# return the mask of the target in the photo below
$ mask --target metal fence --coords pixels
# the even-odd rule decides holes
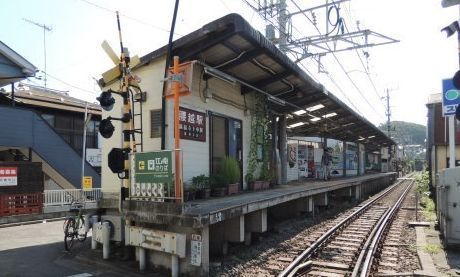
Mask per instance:
[[[62,206],[69,205],[73,202],[85,202],[94,203],[100,199],[101,199],[102,193],[100,188],[95,188],[87,191],[83,191],[82,189],[76,189],[54,190],[45,190],[43,194],[43,206]]]

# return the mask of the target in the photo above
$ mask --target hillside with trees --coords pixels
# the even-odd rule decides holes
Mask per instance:
[[[426,126],[419,124],[409,122],[399,121],[391,121],[391,135],[395,141],[399,144],[410,145],[414,145],[418,144],[424,146],[426,137]],[[382,124],[378,126],[383,132],[387,132],[387,124]]]

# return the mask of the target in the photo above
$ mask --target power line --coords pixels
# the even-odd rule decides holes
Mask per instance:
[[[353,103],[343,91],[337,83],[330,74],[327,74],[328,77],[334,85],[338,88],[341,93],[348,101],[350,105],[354,108],[357,113],[363,116],[363,114]],[[268,17],[263,16],[259,13],[258,13],[262,18],[268,22],[281,33],[286,36],[288,36],[288,34],[279,28],[280,22],[275,18],[277,24],[275,24],[272,20],[268,19]],[[259,10],[256,8],[246,0],[242,0],[253,9],[257,11]],[[314,76],[301,62],[299,63],[310,75],[310,76],[314,77]],[[294,29],[301,35],[300,31],[294,26]],[[324,65],[320,64],[320,65],[324,70],[326,72]],[[321,83],[315,78],[313,79],[319,83]],[[307,15],[304,14],[309,20],[311,22]],[[294,52],[291,49],[290,53]],[[295,37],[291,35],[294,39],[295,39]]]
[[[352,79],[340,61],[337,57],[337,55],[333,52],[331,52],[331,53],[339,66],[345,74],[349,80],[361,96],[366,102],[380,117],[384,119],[384,116],[377,111],[374,107],[368,100]],[[319,29],[306,14],[302,10],[300,6],[294,1],[296,0],[290,0],[313,25],[319,34],[321,35],[321,31]],[[325,43],[326,47],[331,51],[332,51],[328,43]]]
[[[156,29],[164,32],[168,33],[171,31],[169,30],[152,24],[143,20],[124,14],[120,13],[120,16],[122,16],[126,18],[139,23]],[[92,2],[88,0],[79,0],[87,4],[100,9],[111,13],[115,13],[116,11],[111,9]],[[175,35],[182,36],[181,34],[174,32]]]
[[[358,51],[358,49],[354,49],[366,74],[373,88],[373,89],[379,100],[385,108],[385,104],[382,99],[382,98],[378,92],[377,90],[374,82],[370,75],[370,73],[367,67],[365,66],[361,56]],[[347,13],[349,17],[350,21],[352,21],[352,17],[350,9],[345,5],[345,10]],[[345,27],[347,31],[348,32],[349,32],[348,27],[345,23]],[[354,42],[354,40],[355,39],[351,38],[351,41]]]
[[[92,94],[93,96],[98,94],[97,92],[88,90],[69,83],[60,79],[45,72],[41,71],[42,72],[46,75],[59,82],[66,85],[79,90],[84,92]]]

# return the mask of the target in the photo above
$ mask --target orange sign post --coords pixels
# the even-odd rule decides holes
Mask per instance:
[[[190,94],[191,85],[186,81],[191,80],[192,69],[191,71],[193,62],[188,62],[183,64],[179,64],[179,56],[174,56],[171,79],[172,83],[172,89],[164,96],[168,99],[174,99],[174,130],[175,164],[175,198],[182,200],[183,190],[182,182],[181,161],[181,156],[179,151],[180,147],[179,113],[180,101],[180,97]]]

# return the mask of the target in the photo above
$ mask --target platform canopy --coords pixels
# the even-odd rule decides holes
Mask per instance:
[[[1,41],[0,42],[0,87],[22,80],[28,77],[34,77],[37,69],[36,67]]]
[[[204,77],[217,77],[232,82],[241,84],[241,94],[260,93],[267,95],[270,102],[270,108],[275,114],[287,114],[288,136],[318,136],[365,144],[368,150],[375,150],[395,144],[391,139],[370,122],[357,113],[305,73],[302,69],[239,15],[235,14],[230,14],[205,25],[200,29],[174,41],[172,54],[180,57],[181,61],[198,60],[205,66]],[[137,67],[147,64],[151,61],[166,54],[167,45],[142,57],[141,62]]]

